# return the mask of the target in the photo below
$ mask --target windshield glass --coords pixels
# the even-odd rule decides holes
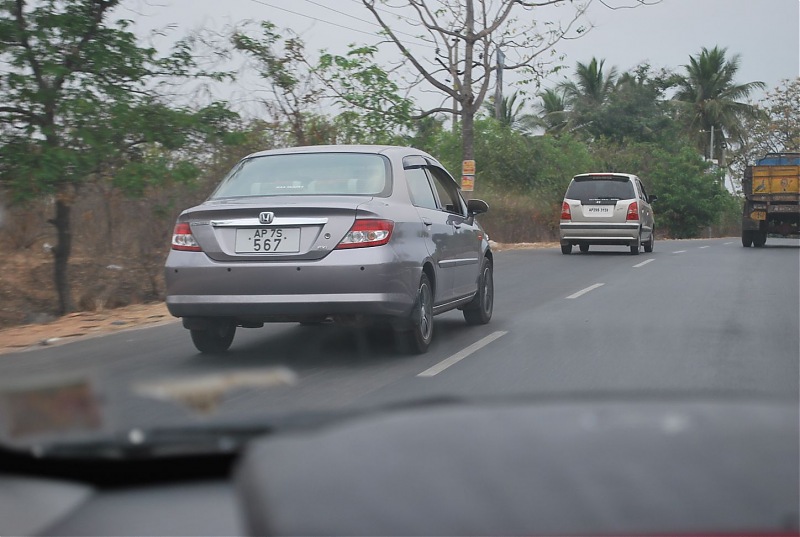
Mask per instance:
[[[625,458],[634,474],[651,466],[638,450],[668,436],[703,445],[706,421],[681,412],[625,413],[653,401],[788,402],[799,412],[792,430],[800,439],[800,99],[797,0],[538,0],[0,0],[0,447],[21,450],[33,463],[65,444],[89,457],[143,455],[143,447],[169,443],[170,455],[209,450],[234,454],[255,434],[280,435],[283,427],[315,427],[331,420],[412,407],[421,415],[434,405],[576,405],[567,431],[607,432],[594,446]],[[546,474],[581,491],[582,474],[555,463]],[[701,449],[745,484],[722,444]],[[385,460],[403,458],[401,443],[387,425]],[[498,427],[485,434],[500,447],[516,442],[515,431]],[[502,454],[471,466],[479,476],[503,462]],[[467,442],[446,456],[482,455]],[[421,469],[449,464],[446,458],[420,460]],[[631,431],[653,436],[650,444],[630,442]],[[498,534],[490,529],[464,527],[463,532]],[[779,474],[797,481],[797,466]],[[559,427],[557,413],[540,427]],[[625,488],[611,477],[607,489]],[[453,430],[470,428],[456,419]]]
[[[580,200],[601,199],[610,199],[625,200],[635,198],[635,193],[632,182],[629,178],[620,176],[615,177],[611,176],[595,176],[593,177],[578,177],[574,178],[568,189],[565,197],[568,199]]]
[[[246,159],[236,166],[221,183],[219,187],[212,195],[211,199],[234,197],[303,195],[340,195],[385,196],[389,189],[389,181],[385,159],[377,155],[353,154],[321,154],[296,154],[254,157]]]

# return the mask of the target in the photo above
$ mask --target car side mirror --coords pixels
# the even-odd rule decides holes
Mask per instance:
[[[650,195],[648,198],[648,203],[650,203],[654,202],[658,200],[658,197],[655,195]]]
[[[489,206],[485,201],[478,199],[471,199],[467,201],[467,207],[469,215],[476,215],[488,212]]]

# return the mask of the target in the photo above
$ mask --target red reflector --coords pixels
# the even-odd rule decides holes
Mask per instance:
[[[631,220],[635,221],[639,221],[639,216],[638,203],[634,201],[628,207],[626,216],[626,220],[631,221]]]
[[[349,231],[335,249],[343,249],[367,247],[386,245],[389,242],[393,228],[394,223],[388,220],[370,219],[357,219]]]
[[[571,212],[569,204],[566,202],[562,202],[561,219],[562,220],[571,220]]]
[[[186,222],[180,222],[175,225],[172,240],[171,249],[185,251],[202,251],[192,234],[190,225]]]

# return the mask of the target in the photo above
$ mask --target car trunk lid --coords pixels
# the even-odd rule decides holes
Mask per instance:
[[[371,197],[360,196],[260,197],[243,200],[239,198],[213,200],[182,213],[181,219],[189,222],[196,241],[208,257],[217,261],[285,261],[321,259],[333,250],[353,225],[359,206],[370,201]]]

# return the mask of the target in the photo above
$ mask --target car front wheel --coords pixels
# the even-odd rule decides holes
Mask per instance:
[[[475,297],[463,310],[463,314],[466,322],[470,325],[475,325],[488,324],[491,319],[493,311],[494,294],[493,275],[493,267],[491,262],[488,258],[484,258],[478,284],[478,290]]]
[[[236,330],[236,325],[232,323],[224,323],[209,329],[190,329],[192,341],[199,352],[206,354],[215,354],[227,351],[233,341]]]

